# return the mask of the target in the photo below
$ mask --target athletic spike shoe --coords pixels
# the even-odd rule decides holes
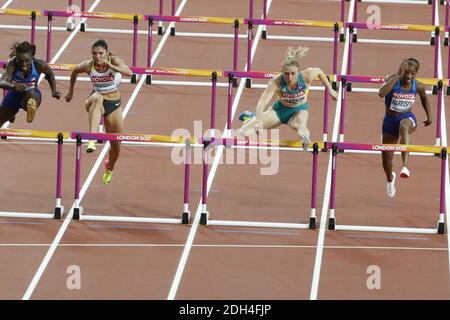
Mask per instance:
[[[410,172],[407,167],[403,167],[400,173],[400,177],[405,178],[410,178]]]
[[[395,195],[396,191],[395,184],[396,174],[393,172],[392,171],[393,179],[391,182],[387,182],[386,189],[387,189],[387,193],[389,198],[393,198]]]
[[[91,153],[95,151],[96,151],[96,144],[95,140],[89,140],[88,143],[86,151],[87,153]]]
[[[27,117],[26,119],[28,123],[31,123],[34,119],[37,107],[37,103],[35,99],[34,98],[30,98],[27,102]]]
[[[303,135],[301,138],[303,142],[303,146],[302,147],[304,151],[307,151],[311,142],[310,137],[306,135]]]
[[[110,182],[112,177],[113,171],[109,170],[108,168],[109,160],[105,160],[104,164],[105,168],[105,171],[103,175],[103,181],[105,185],[108,185]]]
[[[246,111],[242,112],[239,116],[239,120],[243,122],[247,121],[247,120],[252,118],[256,116],[256,113],[255,112]]]

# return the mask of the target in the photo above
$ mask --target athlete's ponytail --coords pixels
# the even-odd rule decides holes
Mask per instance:
[[[293,65],[299,68],[299,59],[306,55],[309,50],[309,48],[305,47],[299,47],[295,48],[293,47],[289,47],[286,53],[286,56],[284,61],[282,65],[282,69],[286,69],[285,68]]]

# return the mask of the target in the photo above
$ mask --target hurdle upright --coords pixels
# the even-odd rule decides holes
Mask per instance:
[[[61,189],[62,183],[62,171],[63,149],[63,145],[64,139],[69,139],[69,132],[63,132],[43,131],[31,130],[9,129],[0,129],[0,136],[7,136],[12,138],[19,138],[23,139],[32,138],[47,138],[57,142],[57,152],[56,175],[56,194],[55,207],[53,213],[36,213],[14,212],[0,212],[0,217],[32,218],[51,219],[60,219],[64,213],[64,207],[62,204],[62,193]]]
[[[445,185],[446,169],[447,149],[444,147],[420,146],[415,145],[385,144],[366,144],[344,143],[327,142],[326,144],[332,149],[332,161],[331,184],[328,229],[333,230],[362,231],[385,232],[412,233],[435,234],[444,234],[445,226],[445,222],[444,218],[446,213],[445,195],[446,191]],[[339,225],[336,223],[335,208],[337,157],[338,153],[346,150],[373,151],[387,151],[416,152],[438,155],[441,159],[440,192],[440,204],[437,228],[418,228],[396,227],[365,226],[345,225]]]
[[[191,149],[193,147],[203,147],[203,145],[197,143],[196,137],[177,137],[156,135],[140,134],[133,134],[121,133],[121,134],[81,132],[70,132],[72,139],[76,139],[75,183],[73,219],[78,220],[103,221],[126,222],[158,223],[177,224],[188,224],[190,220],[190,213],[189,208]],[[135,217],[98,215],[88,215],[84,213],[84,209],[80,204],[81,200],[80,195],[81,161],[81,147],[83,139],[92,140],[135,142],[143,142],[155,147],[175,147],[184,148],[184,164],[185,168],[184,173],[184,178],[183,211],[180,219],[172,218]]]
[[[283,140],[279,141],[269,140],[253,141],[247,140],[239,140],[236,138],[203,138],[204,151],[203,158],[202,203],[200,221],[201,225],[229,226],[248,227],[282,228],[297,229],[316,229],[316,208],[317,186],[318,164],[318,158],[319,150],[324,148],[324,143],[320,142],[313,142],[312,153],[313,157],[312,162],[311,204],[309,224],[295,223],[262,222],[260,221],[240,221],[218,220],[210,219],[210,213],[207,208],[208,198],[208,192],[207,188],[208,182],[209,160],[209,152],[215,148],[221,146],[229,148],[252,149],[257,149],[266,148],[264,149],[304,152],[310,152],[301,149],[301,141],[291,141]]]
[[[31,29],[30,40],[31,44],[35,44],[36,30],[36,17],[41,16],[41,11],[37,10],[29,10],[9,9],[0,9],[0,15],[4,15],[23,16],[27,17],[26,16],[30,17],[31,21]]]

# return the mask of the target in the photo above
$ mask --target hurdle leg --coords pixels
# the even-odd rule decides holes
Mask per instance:
[[[152,33],[153,25],[153,17],[149,17],[148,24],[148,39],[147,56],[147,66],[149,69],[152,65],[152,41],[153,37]],[[146,84],[148,84],[150,85],[152,81],[152,76],[151,74],[147,74],[146,77]]]
[[[184,192],[184,202],[182,218],[182,224],[188,224],[190,221],[189,201],[190,191],[190,174],[191,152],[191,140],[187,139],[185,143],[185,171]]]
[[[80,25],[80,30],[81,32],[85,32],[87,27],[87,25],[86,21],[82,21]],[[82,0],[81,5],[81,11],[83,12],[87,11],[85,9],[85,0]]]
[[[332,167],[331,182],[330,199],[329,214],[328,229],[331,230],[335,230],[336,224],[334,212],[335,206],[335,197],[336,175],[336,165],[337,153],[338,153],[336,144],[333,144],[332,151]]]
[[[449,0],[446,0],[445,3],[445,31],[444,46],[448,46],[448,41],[449,33],[447,29],[447,28],[449,24]]]
[[[440,121],[442,109],[442,105],[443,93],[442,91],[443,83],[441,79],[438,83],[437,91],[438,95],[438,100],[437,115],[436,120],[437,118],[436,127],[436,139],[435,146],[439,146],[441,143],[441,121]]]
[[[81,169],[81,150],[82,140],[81,135],[77,135],[76,140],[76,160],[75,181],[75,191],[74,200],[73,219],[76,220],[80,220],[81,216],[83,213],[83,208],[79,206],[80,202],[79,198],[80,188],[80,181],[81,177],[80,173]]]
[[[132,66],[135,67],[136,67],[137,59],[137,50],[138,30],[138,17],[136,14],[133,18],[133,42],[132,61]],[[135,74],[133,74],[131,78],[131,83],[135,84],[137,81],[137,75]]]
[[[54,213],[54,219],[59,219],[63,216],[64,212],[64,207],[62,206],[61,195],[62,175],[63,145],[63,134],[59,132],[57,142],[58,146],[57,155],[57,168],[56,191],[56,203]]]
[[[47,49],[46,58],[46,62],[49,63],[51,59],[51,42],[52,34],[51,36],[52,30],[52,12],[49,12],[48,15],[47,34]]]
[[[264,0],[263,3],[263,19],[267,19],[267,0]],[[263,25],[262,34],[262,39],[267,39],[267,26],[265,25]]]
[[[252,20],[249,20],[248,23],[248,32],[247,51],[247,71],[251,71],[252,67],[251,57],[251,53],[253,40],[253,24]],[[251,88],[252,83],[252,79],[251,78],[247,78],[246,81],[246,88]]]
[[[175,0],[172,0],[171,13],[172,16],[175,16]],[[175,36],[176,31],[175,28],[175,24],[174,22],[170,30],[170,34],[171,36]]]
[[[342,95],[341,96],[341,110],[339,126],[339,132],[340,136],[339,137],[339,141],[342,142],[344,141],[344,137],[345,123],[344,125],[345,118],[346,100],[347,82],[345,77],[342,77],[341,88]]]

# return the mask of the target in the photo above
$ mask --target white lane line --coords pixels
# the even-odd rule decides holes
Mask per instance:
[[[73,210],[76,203],[74,202],[59,231],[52,243],[36,273],[33,278],[22,299],[25,300],[29,300],[52,257],[71,221],[73,216]],[[91,182],[105,155],[109,148],[109,142],[107,142],[103,148],[88,177],[80,190],[80,203]],[[139,91],[145,81],[145,77],[142,77],[133,92],[123,112],[123,117],[125,118]],[[167,39],[170,33],[170,28],[168,28],[160,42],[154,54],[152,61],[153,63],[155,61]],[[183,0],[176,14],[179,15],[187,0]]]
[[[176,296],[180,283],[193,243],[199,224],[202,207],[202,200],[200,199],[194,218],[187,241],[178,265],[177,269],[167,300],[174,300]],[[217,152],[208,177],[207,186],[207,194],[209,193],[219,162],[223,152],[223,147],[217,148]],[[235,98],[233,102],[231,119],[233,119],[236,109],[244,88],[245,83],[245,79],[241,79]],[[251,51],[251,58],[252,60],[261,37],[263,26],[261,25],[258,27]],[[225,124],[223,137],[229,134]],[[267,1],[267,10],[269,10],[272,0]]]
[[[316,255],[311,288],[310,295],[310,300],[317,300],[320,276],[323,254],[325,235],[327,224],[327,220],[328,208],[330,199],[331,179],[332,156],[330,152],[324,195],[319,232]],[[332,138],[332,141],[337,141],[338,132],[341,109],[341,102],[342,90],[339,90],[338,100],[336,108]],[[349,49],[349,43],[350,38],[349,29],[346,29],[346,41],[344,47],[344,51],[341,72],[342,76],[346,74]],[[348,22],[352,22],[354,3],[355,0],[351,0],[348,18]]]

